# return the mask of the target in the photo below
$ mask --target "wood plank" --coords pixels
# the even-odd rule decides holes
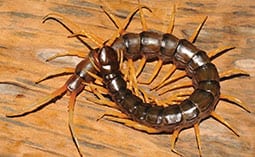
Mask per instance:
[[[27,105],[50,93],[62,85],[68,77],[60,77],[37,84],[33,83],[47,73],[62,67],[74,67],[80,60],[76,57],[62,57],[49,62],[44,61],[49,57],[59,52],[75,50],[83,51],[86,55],[89,51],[80,42],[72,38],[66,38],[70,34],[58,24],[54,22],[41,23],[42,17],[51,12],[58,13],[73,21],[82,28],[90,31],[107,41],[116,29],[100,8],[100,4],[111,8],[112,12],[122,21],[137,5],[137,0],[101,1],[96,0],[78,1],[1,1],[0,6],[1,33],[0,40],[0,123],[1,130],[0,135],[0,156],[78,156],[70,135],[67,125],[68,115],[67,111],[68,95],[35,113],[19,118],[10,119],[5,117],[6,113],[18,111]],[[234,68],[244,70],[250,73],[251,77],[241,77],[222,82],[222,93],[230,94],[243,100],[251,110],[250,114],[232,104],[220,101],[216,111],[238,130],[240,137],[236,137],[233,133],[212,118],[203,121],[200,125],[203,155],[211,157],[236,156],[250,157],[255,155],[255,118],[254,114],[255,64],[255,22],[255,2],[248,0],[240,1],[230,0],[214,1],[216,0],[196,1],[187,0],[179,1],[168,0],[154,1],[150,0],[141,2],[153,10],[153,14],[145,12],[149,28],[164,32],[167,27],[173,4],[177,6],[174,34],[180,38],[188,38],[205,16],[209,17],[195,44],[203,50],[208,51],[224,46],[235,46],[235,49],[219,57],[213,61],[217,66],[220,72]],[[177,156],[170,151],[169,140],[171,136],[167,134],[151,135],[128,128],[122,125],[104,120],[96,121],[103,114],[111,109],[86,101],[86,97],[93,97],[91,93],[83,92],[78,98],[75,110],[75,128],[84,156],[108,156],[129,157]],[[175,148],[187,156],[198,156],[198,152],[193,129],[188,129],[181,132]],[[131,33],[141,31],[139,16],[135,16],[128,29]],[[149,76],[150,71],[154,68],[155,62],[147,65],[140,78],[142,80]],[[163,76],[168,69],[164,68],[158,77]],[[12,84],[13,82],[21,84],[22,87]],[[89,45],[96,46],[93,42],[88,41]]]

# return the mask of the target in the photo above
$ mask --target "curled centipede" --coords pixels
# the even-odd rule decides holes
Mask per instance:
[[[142,9],[151,10],[145,6],[140,5],[130,13],[123,24],[120,24],[116,18],[110,13],[103,9],[106,14],[113,22],[118,29],[109,40],[105,41],[86,31],[76,32],[68,26],[69,21],[58,15],[54,14],[50,14],[45,17],[43,22],[50,20],[56,21],[66,28],[71,33],[71,37],[75,37],[85,45],[90,51],[88,57],[80,53],[70,54],[73,55],[82,56],[84,59],[78,64],[74,70],[67,70],[63,73],[72,73],[72,75],[63,86],[44,98],[33,104],[31,109],[14,114],[8,115],[6,117],[17,117],[25,115],[35,111],[39,108],[66,93],[70,93],[69,110],[69,127],[74,143],[81,157],[82,155],[81,150],[73,128],[73,116],[75,101],[78,94],[83,91],[85,87],[89,87],[94,94],[100,99],[97,102],[116,108],[123,113],[107,114],[101,116],[107,119],[116,122],[122,123],[127,126],[150,133],[172,133],[171,142],[171,150],[179,155],[183,155],[175,149],[175,145],[179,132],[184,129],[194,127],[200,156],[202,156],[199,131],[199,124],[202,120],[211,116],[220,121],[238,135],[236,131],[221,117],[214,111],[217,104],[220,99],[227,100],[236,104],[249,111],[243,102],[238,99],[231,96],[220,93],[220,79],[238,74],[247,75],[249,74],[239,70],[232,70],[219,74],[216,67],[211,61],[213,57],[232,48],[233,47],[224,47],[208,53],[196,47],[193,43],[204,23],[206,19],[199,26],[189,40],[183,39],[179,39],[172,34],[174,19],[174,8],[173,10],[169,27],[166,33],[150,31],[147,28]],[[168,77],[177,69],[183,70],[176,79],[188,76],[193,81],[174,87],[170,87],[166,89],[168,90],[190,86],[194,88],[193,92],[179,104],[166,104],[166,106],[160,106],[153,102],[148,102],[141,97],[136,78],[141,72],[147,60],[158,60],[155,70],[150,79],[144,83],[150,84],[159,72],[160,68],[165,64],[173,63],[173,66],[159,84],[151,89],[159,89],[169,83]],[[139,10],[143,30],[141,33],[127,33],[126,29],[132,18]],[[127,60],[128,64],[129,72],[123,75],[121,67],[123,60]],[[93,48],[84,41],[83,37],[89,38],[97,44],[98,48]],[[133,61],[141,58],[141,63],[137,70],[134,70]],[[38,83],[60,73],[48,75],[37,81]],[[109,95],[111,100],[104,98],[101,93]],[[96,80],[102,83],[102,86],[95,84]],[[58,57],[58,55],[50,59]],[[130,81],[128,85],[126,81]],[[112,101],[116,102],[113,105]]]

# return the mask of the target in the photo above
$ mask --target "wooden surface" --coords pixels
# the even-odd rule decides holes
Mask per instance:
[[[59,52],[74,50],[89,52],[78,40],[67,38],[68,32],[55,22],[41,23],[42,17],[51,12],[59,13],[72,20],[80,26],[89,30],[102,38],[107,40],[115,30],[114,25],[109,21],[100,8],[100,4],[109,7],[115,15],[122,21],[137,5],[137,1],[133,0],[105,1],[89,0],[81,2],[75,1],[29,1],[17,0],[15,1],[0,1],[0,8],[0,83],[0,156],[8,157],[25,156],[78,156],[70,135],[67,125],[67,108],[68,96],[65,96],[54,104],[49,105],[38,112],[19,118],[12,119],[6,118],[5,114],[17,111],[53,91],[62,85],[68,77],[60,77],[35,85],[35,81],[47,73],[62,67],[74,67],[80,60],[76,57],[62,57],[50,62],[44,61],[49,57]],[[236,137],[232,132],[212,118],[207,119],[200,124],[200,128],[202,144],[202,152],[205,157],[217,157],[234,156],[250,157],[255,155],[255,108],[255,101],[254,97],[255,87],[255,17],[255,2],[250,0],[239,1],[233,0],[210,0],[196,1],[192,0],[174,1],[141,1],[153,10],[153,15],[146,11],[146,17],[149,27],[161,31],[166,30],[173,4],[177,6],[176,18],[174,34],[180,38],[188,38],[206,15],[210,16],[196,43],[197,46],[204,50],[209,51],[222,46],[235,46],[235,49],[214,60],[220,72],[234,68],[245,70],[250,73],[251,77],[240,77],[222,82],[222,93],[230,94],[245,101],[251,110],[250,114],[234,105],[220,101],[217,107],[216,111],[238,130],[240,137]],[[122,125],[104,120],[96,121],[100,116],[111,109],[86,101],[86,97],[93,97],[91,93],[83,92],[78,98],[75,110],[75,130],[81,145],[84,156],[149,157],[158,156],[162,157],[177,156],[171,152],[169,140],[171,136],[166,134],[151,135],[128,128]],[[175,147],[186,156],[198,156],[198,152],[193,129],[187,129],[181,133]],[[140,32],[141,28],[137,15],[128,30],[134,32]],[[147,77],[154,63],[150,63],[145,70],[142,75]]]

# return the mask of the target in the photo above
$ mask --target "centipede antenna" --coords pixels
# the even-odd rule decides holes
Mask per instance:
[[[175,17],[176,10],[176,6],[174,3],[172,10],[170,18],[170,22],[168,27],[166,33],[170,33],[171,34],[172,33],[174,29]]]
[[[44,23],[49,20],[52,20],[58,22],[60,24],[68,31],[72,34],[75,32],[70,28],[63,22],[62,23],[61,19],[65,21],[67,21],[76,27],[79,27],[72,22],[60,15],[51,13],[51,14],[46,15],[43,19],[42,22],[43,23]],[[93,50],[93,48],[89,45],[81,38],[78,35],[76,38],[90,50]],[[57,17],[54,17],[55,16]]]
[[[83,37],[88,38],[93,42],[99,47],[102,47],[103,46],[105,42],[99,37],[93,34],[83,30],[82,31],[78,33],[74,33],[68,36],[68,38],[77,37]]]
[[[5,49],[9,49],[7,47],[0,45],[0,48]]]
[[[117,29],[119,29],[121,26],[121,24],[117,18],[115,18],[115,16],[109,12],[102,6],[99,7],[104,11],[104,12],[107,16],[112,22]]]
[[[239,137],[240,136],[234,128],[226,121],[219,115],[214,111],[212,111],[210,115],[217,120],[229,128],[235,135]]]
[[[194,129],[196,138],[197,144],[199,151],[199,156],[201,157],[202,155],[201,146],[200,133],[199,127],[199,123],[195,123],[197,124],[194,124]]]
[[[223,100],[229,102],[233,104],[235,104],[239,106],[245,110],[250,113],[251,112],[247,105],[242,101],[239,99],[233,96],[225,94],[221,94],[220,96],[220,100]]]
[[[176,66],[172,64],[171,65],[171,66],[167,73],[165,75],[159,83],[155,86],[150,89],[151,90],[153,90],[157,88],[162,84],[175,72],[176,68]]]
[[[52,73],[48,73],[44,76],[39,79],[35,82],[37,84],[43,81],[50,79],[54,77],[56,77],[60,76],[73,74],[75,70],[74,68],[70,68],[66,67],[67,68],[60,68],[51,72]]]
[[[193,43],[197,40],[196,39],[198,36],[200,32],[206,21],[208,17],[207,15],[202,22],[200,25],[199,23],[199,25],[196,29],[192,35],[189,39],[190,42]]]
[[[38,110],[39,110],[47,105],[52,101],[61,97],[66,93],[67,89],[66,85],[63,86],[52,93],[36,102],[31,104],[32,105],[27,106],[23,109],[22,110],[21,112],[13,114],[7,114],[6,117],[10,117],[11,118],[24,116],[28,114],[32,113]]]
[[[78,152],[81,157],[83,156],[81,151],[80,148],[79,143],[77,137],[73,128],[73,117],[74,109],[76,98],[78,94],[78,93],[74,91],[74,92],[71,93],[69,103],[68,109],[69,115],[68,124],[72,139]]]
[[[29,90],[35,91],[36,90],[29,87],[27,87],[27,85],[21,82],[19,82],[15,80],[10,80],[8,81],[0,81],[0,84],[4,84],[13,85],[24,89]]]
[[[235,48],[236,47],[228,46],[223,46],[225,47],[221,47],[216,49],[209,52],[207,53],[209,54],[207,54],[210,59],[213,60],[222,54],[223,54]]]

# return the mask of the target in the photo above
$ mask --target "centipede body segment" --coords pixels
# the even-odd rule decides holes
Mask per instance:
[[[227,95],[221,94],[220,89],[220,79],[225,76],[239,74],[247,74],[242,71],[231,71],[228,73],[219,74],[217,68],[211,61],[211,56],[231,48],[229,47],[213,51],[209,54],[195,46],[193,43],[206,19],[202,23],[194,33],[189,40],[178,38],[172,34],[174,19],[174,15],[172,15],[170,24],[166,33],[160,32],[149,31],[143,13],[143,9],[150,9],[140,4],[128,17],[122,26],[111,13],[104,10],[117,27],[118,31],[105,42],[98,37],[85,31],[75,32],[65,24],[66,20],[55,14],[49,14],[44,18],[44,22],[48,20],[55,20],[67,29],[71,33],[71,37],[75,37],[83,43],[90,51],[88,56],[84,56],[81,52],[71,54],[80,56],[84,59],[77,65],[75,69],[65,69],[57,74],[68,73],[72,73],[72,75],[63,86],[48,96],[32,104],[32,108],[15,114],[7,115],[7,117],[20,117],[35,111],[40,107],[58,97],[62,96],[66,93],[70,94],[69,106],[69,119],[68,123],[72,138],[81,157],[83,155],[73,127],[73,118],[75,102],[77,95],[84,90],[87,85],[100,100],[97,102],[107,104],[108,106],[116,108],[122,112],[117,114],[106,114],[102,116],[109,120],[120,123],[133,128],[150,133],[172,133],[171,142],[171,150],[177,154],[183,155],[175,149],[175,145],[179,132],[184,129],[194,127],[200,156],[202,157],[199,130],[199,123],[203,120],[211,116],[215,118],[231,129],[235,134],[239,135],[229,124],[214,111],[216,106],[221,99],[225,99],[238,104],[248,111],[244,103],[238,99]],[[179,89],[190,85],[194,88],[193,92],[179,104],[167,104],[167,106],[160,106],[155,103],[146,102],[141,98],[140,91],[136,78],[141,72],[147,60],[157,60],[155,71],[145,84],[150,84],[154,79],[163,65],[171,63],[174,66],[169,71],[168,77],[163,78],[159,85],[152,89],[156,89],[167,84],[167,79],[177,69],[184,70],[177,78],[188,76],[192,81],[186,84],[180,84]],[[129,33],[125,31],[135,13],[140,12],[141,21],[143,29],[142,33]],[[129,69],[129,74],[123,74],[120,64],[121,60],[127,60]],[[84,42],[83,36],[95,42],[98,47],[93,48]],[[137,73],[132,64],[137,58],[142,60]],[[37,82],[39,82],[54,76],[54,74],[50,74]],[[104,98],[101,93],[109,95],[111,99]],[[96,85],[95,80],[102,83]],[[174,90],[171,86],[168,90]],[[128,75],[127,79],[123,76]]]

